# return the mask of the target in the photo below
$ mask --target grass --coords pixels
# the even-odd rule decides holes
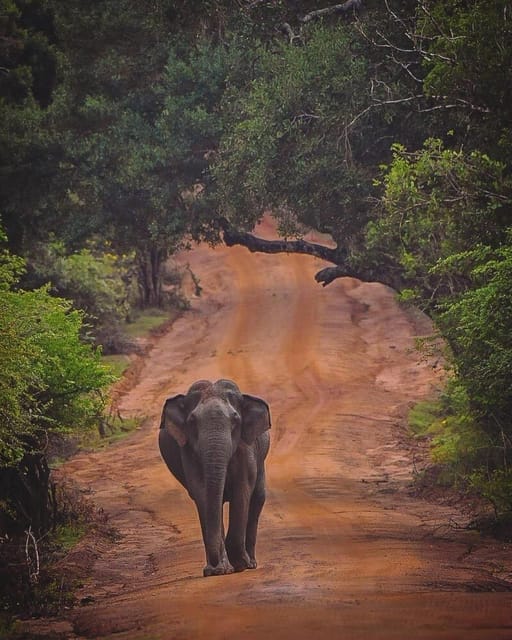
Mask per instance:
[[[117,416],[111,418],[103,426],[104,432],[102,436],[98,430],[86,432],[81,440],[80,446],[89,449],[103,449],[116,442],[120,441],[134,431],[140,426],[144,419],[143,417],[123,418]]]
[[[134,338],[143,337],[167,322],[172,318],[176,311],[163,310],[158,308],[148,308],[138,314],[134,321],[126,324],[124,329],[128,336]]]
[[[433,426],[439,419],[442,415],[442,409],[440,401],[431,399],[417,403],[410,411],[408,415],[408,420],[409,426],[413,434],[417,436],[423,436],[429,434]]]
[[[124,332],[132,343],[139,338],[143,338],[148,336],[153,332],[176,318],[180,314],[178,309],[165,310],[158,308],[150,308],[138,312],[133,321],[122,326]],[[116,376],[121,377],[129,366],[131,361],[128,353],[119,353],[121,354],[105,355],[102,358],[103,362],[111,367]]]
[[[130,364],[130,359],[128,355],[124,354],[117,354],[113,355],[106,355],[102,357],[102,362],[110,366],[113,372],[117,377],[121,377],[126,370]]]
[[[59,525],[52,536],[52,541],[58,548],[61,552],[68,552],[81,540],[87,531],[87,526],[83,523],[78,523],[74,522],[66,525]]]

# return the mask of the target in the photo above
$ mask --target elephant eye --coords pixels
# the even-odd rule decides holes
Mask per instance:
[[[191,413],[187,419],[187,423],[188,427],[192,430],[197,430],[197,416],[193,413]]]

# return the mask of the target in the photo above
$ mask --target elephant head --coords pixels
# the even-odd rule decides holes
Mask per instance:
[[[165,428],[181,448],[189,443],[201,457],[207,452],[211,453],[208,447],[200,446],[200,440],[213,435],[219,438],[230,435],[235,450],[241,439],[251,446],[258,436],[270,427],[270,417],[268,405],[264,400],[247,394],[242,394],[236,384],[229,380],[222,379],[213,384],[205,380],[198,381],[191,386],[186,395],[181,394],[166,400],[163,411],[161,426]]]
[[[206,551],[207,563],[205,574],[230,572],[231,568],[224,546],[222,514],[222,505],[225,500],[230,500],[229,492],[233,489],[232,485],[249,481],[238,467],[244,464],[240,461],[270,427],[269,407],[264,400],[241,392],[234,382],[221,379],[214,383],[204,380],[194,383],[185,395],[181,394],[168,399],[165,403],[162,414],[161,429],[168,433],[178,446],[182,468],[177,471],[166,457],[161,443],[162,454],[172,472],[186,486],[198,509]]]

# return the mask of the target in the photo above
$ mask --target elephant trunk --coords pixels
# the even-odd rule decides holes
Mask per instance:
[[[204,526],[205,546],[208,564],[214,567],[218,566],[223,559],[224,552],[223,529],[223,500],[227,469],[229,460],[225,446],[208,447],[208,456],[204,463],[204,479],[205,519]]]

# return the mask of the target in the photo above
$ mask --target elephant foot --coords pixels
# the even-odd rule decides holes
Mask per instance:
[[[250,558],[248,554],[244,553],[241,557],[231,561],[233,565],[235,572],[239,572],[243,571],[247,569],[255,569],[257,565],[255,558]]]
[[[234,572],[234,569],[229,562],[223,562],[214,567],[209,564],[204,567],[203,572],[204,577],[216,576],[230,574]]]

